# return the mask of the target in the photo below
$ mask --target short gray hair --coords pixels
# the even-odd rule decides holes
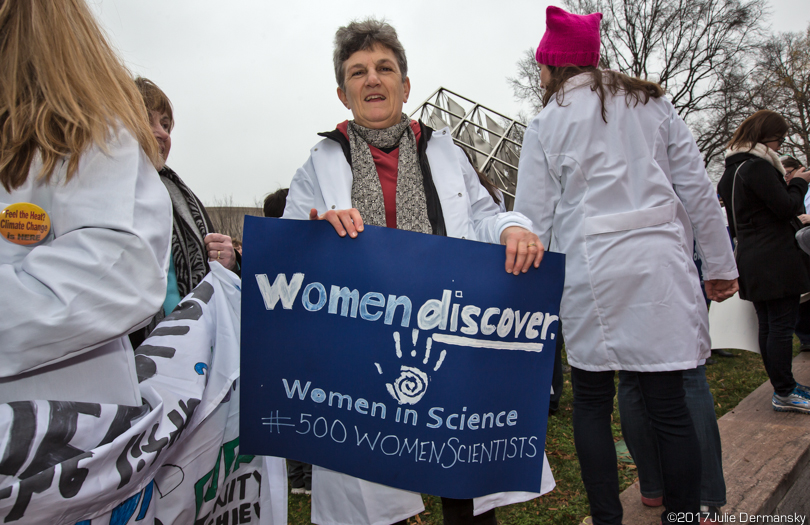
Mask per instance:
[[[345,77],[343,65],[349,57],[357,51],[370,50],[376,45],[384,46],[393,52],[397,60],[402,77],[403,83],[407,76],[407,60],[404,48],[398,38],[396,31],[391,25],[384,21],[369,18],[361,21],[353,21],[346,26],[340,27],[336,32],[334,41],[335,47],[333,57],[336,79],[339,87],[345,91]]]

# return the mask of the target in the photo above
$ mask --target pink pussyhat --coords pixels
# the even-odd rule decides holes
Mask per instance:
[[[541,40],[535,55],[537,63],[549,66],[563,66],[567,65],[584,66],[597,66],[600,58],[600,22],[603,16],[599,12],[586,15],[580,15],[569,13],[562,9],[554,6],[548,6],[546,12],[546,31]]]

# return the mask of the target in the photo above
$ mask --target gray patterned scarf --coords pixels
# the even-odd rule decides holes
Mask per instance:
[[[204,236],[214,231],[211,221],[203,205],[196,196],[171,168],[165,166],[159,173],[162,181],[167,188],[172,201],[173,215],[173,225],[171,249],[176,274],[178,291],[181,298],[190,293],[202,280],[210,269],[207,260],[207,251],[204,244]]]
[[[364,224],[386,227],[385,208],[381,185],[369,146],[373,146],[382,149],[399,146],[396,194],[396,207],[397,229],[426,233],[432,233],[428,216],[423,177],[419,164],[415,136],[410,125],[410,119],[403,113],[400,123],[385,129],[370,129],[357,125],[354,121],[350,121],[348,127],[349,142],[352,161],[353,180],[351,197],[352,205],[359,211]]]

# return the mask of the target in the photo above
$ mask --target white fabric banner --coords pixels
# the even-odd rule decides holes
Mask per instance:
[[[105,404],[40,400],[20,401],[0,405],[0,517],[7,523],[114,525],[135,524],[287,524],[286,476],[283,459],[239,455],[239,365],[241,284],[239,278],[214,261],[211,272],[135,352],[142,407]]]

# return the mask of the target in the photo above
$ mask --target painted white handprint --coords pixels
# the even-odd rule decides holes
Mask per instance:
[[[429,379],[427,374],[418,368],[402,365],[400,376],[392,383],[386,383],[387,392],[400,404],[415,404],[419,402],[426,392]],[[422,362],[425,366],[429,362],[433,340],[429,336],[426,341],[425,354]],[[399,332],[393,332],[397,357],[401,359],[403,355],[401,348]],[[413,349],[410,353],[412,357],[417,357],[416,347],[419,333],[418,329],[412,330]],[[442,350],[433,370],[437,372],[443,363],[446,356],[446,350]],[[379,363],[375,363],[378,373],[384,374]]]

